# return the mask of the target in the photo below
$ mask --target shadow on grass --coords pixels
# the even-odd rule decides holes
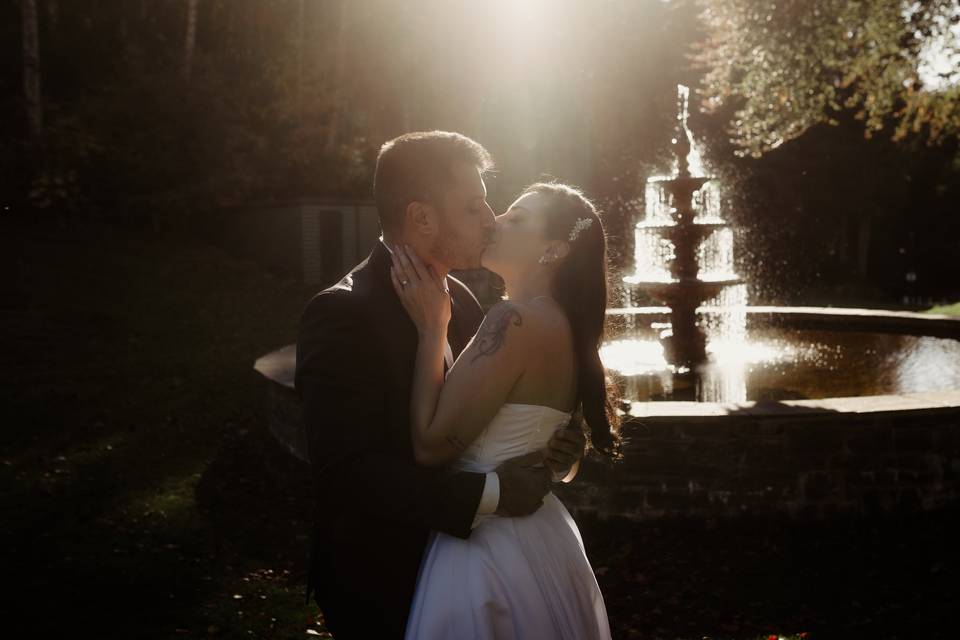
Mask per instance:
[[[953,542],[960,533],[960,514],[954,511],[898,518],[847,520],[800,524],[791,522],[743,518],[733,521],[675,520],[645,523],[603,522],[590,518],[578,518],[589,556],[597,572],[617,638],[751,638],[807,632],[810,638],[953,638],[958,596],[953,584],[960,566],[960,555]]]
[[[6,359],[0,371],[0,399],[6,428],[0,437],[4,564],[11,595],[4,600],[6,630],[18,637],[43,637],[68,631],[105,637],[249,637],[247,630],[274,637],[303,637],[306,610],[295,578],[305,545],[299,519],[291,519],[283,532],[261,527],[271,510],[251,499],[247,504],[210,495],[199,506],[196,493],[221,457],[234,455],[237,443],[264,428],[259,389],[249,363],[263,352],[293,339],[300,310],[311,292],[186,238],[122,230],[95,225],[63,229],[5,223],[0,248],[13,276],[2,285]],[[248,464],[249,479],[240,478],[232,487],[254,489],[260,469]]]

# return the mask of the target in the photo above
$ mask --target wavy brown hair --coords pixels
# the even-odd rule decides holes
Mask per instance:
[[[607,271],[606,238],[602,222],[593,203],[578,188],[555,182],[539,182],[527,187],[522,194],[534,193],[546,197],[546,232],[549,239],[569,241],[569,251],[559,265],[553,280],[551,293],[566,313],[572,332],[578,374],[577,385],[577,403],[588,426],[591,445],[599,452],[613,458],[620,457],[619,417],[615,410],[613,387],[608,380],[599,355],[605,329],[607,301]],[[590,224],[579,231],[575,239],[570,242],[569,237],[578,221],[590,219]]]

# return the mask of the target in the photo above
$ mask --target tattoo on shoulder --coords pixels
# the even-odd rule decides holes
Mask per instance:
[[[496,317],[491,319],[476,337],[477,353],[470,362],[475,361],[481,357],[491,355],[500,349],[505,342],[507,330],[511,324],[518,326],[522,326],[522,317],[518,310],[512,304],[506,304],[496,311]]]

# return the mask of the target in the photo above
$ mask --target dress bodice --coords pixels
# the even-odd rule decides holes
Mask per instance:
[[[544,448],[557,428],[563,427],[569,421],[571,414],[548,406],[516,403],[505,403],[487,426],[453,465],[458,470],[485,473],[493,470],[506,460]]]

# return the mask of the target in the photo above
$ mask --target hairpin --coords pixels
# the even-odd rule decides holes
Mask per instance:
[[[593,218],[579,218],[570,233],[568,239],[569,243],[576,240],[581,231],[590,228],[593,222]]]

